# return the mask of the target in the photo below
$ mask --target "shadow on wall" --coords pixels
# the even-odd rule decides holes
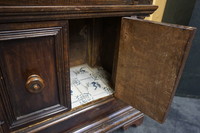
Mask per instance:
[[[185,68],[183,72],[183,76],[181,78],[176,94],[177,95],[181,96],[194,97],[200,98],[200,32],[198,29],[200,29],[200,0],[168,0],[162,21],[165,22],[184,25],[189,25],[197,28],[197,31],[195,36],[193,42],[189,56],[187,60]]]

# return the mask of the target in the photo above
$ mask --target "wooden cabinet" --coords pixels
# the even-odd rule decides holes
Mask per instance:
[[[5,132],[96,132],[103,132],[112,131],[121,127],[127,128],[132,125],[138,125],[143,121],[143,112],[159,122],[163,122],[169,109],[170,105],[188,54],[195,28],[190,27],[158,23],[139,19],[136,17],[146,16],[152,13],[158,7],[149,5],[133,5],[136,4],[149,4],[149,1],[128,1],[124,0],[106,1],[95,1],[96,5],[88,1],[80,1],[80,3],[76,3],[69,1],[54,1],[54,7],[43,1],[36,3],[33,1],[22,3],[17,2],[14,0],[10,3],[2,1],[0,21],[0,101],[0,131]],[[84,64],[87,68],[80,67],[80,72],[73,69]],[[98,67],[100,67],[104,74],[99,74]],[[81,73],[81,78],[72,76],[74,72],[76,76]],[[74,97],[75,90],[79,90]],[[87,92],[83,91],[85,86]],[[105,72],[110,76],[105,76]]]

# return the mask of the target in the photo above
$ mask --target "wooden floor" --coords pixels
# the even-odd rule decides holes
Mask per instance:
[[[149,118],[150,117],[145,116],[144,121],[142,125],[138,127],[131,127],[128,129],[124,131],[120,129],[112,133],[200,133],[200,99],[188,98],[180,97],[176,96],[173,101],[173,103],[169,114],[165,123],[164,124],[160,124]]]

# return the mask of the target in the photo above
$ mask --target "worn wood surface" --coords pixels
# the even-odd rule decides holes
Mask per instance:
[[[88,19],[83,19],[79,20],[70,20],[69,23],[69,50],[70,56],[69,54],[70,62],[70,67],[75,66],[87,63],[88,57],[88,49],[89,35],[89,30],[90,24]]]
[[[37,123],[28,127],[17,130],[16,133],[26,132],[30,132],[30,131],[34,132],[45,133],[66,132],[81,131],[87,132],[108,131],[112,131],[123,126],[125,124],[131,121],[137,123],[137,119],[138,120],[143,118],[143,114],[139,111],[116,99],[112,97],[107,97],[94,102],[89,104],[70,111],[54,117],[52,117],[46,120],[39,123]],[[109,122],[106,125],[105,122]],[[101,127],[105,127],[106,128],[101,128]]]
[[[67,75],[69,74],[67,46],[68,44],[67,33],[68,31],[67,22],[61,22],[46,22],[19,24],[9,24],[4,27],[4,31],[0,31],[0,78],[1,76],[0,85],[0,94],[5,114],[6,114],[6,119],[9,124],[10,128],[12,128],[26,124],[32,122],[50,115],[58,113],[70,109],[71,102],[70,97],[69,77]],[[34,74],[39,75],[43,80],[45,85],[44,89],[40,92],[36,93],[30,93],[25,86],[27,81],[27,77]]]
[[[121,17],[116,17],[114,18],[103,18],[102,23],[103,21],[102,28],[102,36],[101,41],[102,39],[102,44],[100,50],[101,50],[100,52],[101,66],[107,71],[112,74],[114,60],[115,53],[117,44],[118,44],[119,40],[120,29],[121,21]]]
[[[124,125],[127,127],[125,128],[123,127],[124,131],[125,130],[132,125],[135,125],[139,123],[139,122],[142,123],[142,120],[144,116],[143,114],[134,108],[130,107],[132,106],[127,106],[127,107],[117,111],[111,114],[107,117],[102,118],[98,119],[94,120],[96,121],[89,122],[85,125],[83,125],[80,127],[72,129],[73,130],[66,131],[66,133],[71,132],[78,132],[83,133],[81,132],[88,133],[100,133],[111,132],[117,129],[122,128],[120,127]],[[131,122],[131,125],[128,124]]]
[[[65,5],[124,5],[141,4],[151,4],[152,2],[152,0],[55,0],[51,1],[43,0],[28,0],[30,1],[24,0],[11,0],[7,1],[3,0],[0,0],[0,5],[7,6],[48,6]]]
[[[114,58],[115,46],[119,39],[120,26],[121,22],[121,18],[119,17],[114,17],[112,18],[106,18],[92,19],[70,20],[69,23],[69,35],[70,41],[69,46],[70,44],[70,66],[74,66],[82,64],[87,63],[91,66],[95,66],[99,65],[112,74],[112,70]]]
[[[91,60],[91,64],[97,64],[102,63],[109,71],[113,71],[111,67],[112,63],[107,60],[99,60],[99,55],[105,58],[108,54],[111,61],[113,59],[114,49],[110,49],[111,47],[106,45],[106,41],[113,46],[118,42],[117,36],[119,35],[119,18],[115,19],[110,18],[103,23],[101,17],[116,17],[136,15],[139,16],[146,16],[154,12],[158,6],[142,5],[138,4],[150,4],[144,0],[56,0],[52,1],[38,0],[32,0],[28,1],[22,0],[14,0],[6,1],[0,0],[0,31],[14,31],[14,35],[2,36],[0,43],[1,57],[2,62],[0,66],[2,68],[0,72],[1,77],[0,82],[0,103],[3,104],[3,117],[0,117],[0,121],[3,121],[2,127],[5,132],[13,131],[20,132],[62,132],[68,130],[75,131],[85,127],[93,131],[97,128],[102,131],[101,126],[105,126],[105,131],[111,131],[124,125],[129,126],[129,124],[143,117],[142,113],[114,98],[109,98],[100,102],[96,101],[92,104],[84,106],[68,111],[70,107],[70,97],[68,55],[70,55],[71,66],[84,63],[89,61],[89,55],[88,51],[93,51]],[[33,96],[24,91],[23,84],[26,80],[27,75],[31,74],[38,71],[45,82],[46,87],[51,89],[44,89],[39,96]],[[101,49],[98,48],[99,46],[103,48],[107,55],[101,55]],[[111,124],[111,126],[103,124],[108,120]],[[89,49],[91,41],[94,48]],[[67,25],[67,21],[69,21],[69,31]],[[123,115],[117,114],[120,110]],[[106,37],[111,34],[113,38]],[[70,50],[67,46],[69,40]],[[81,18],[90,18],[89,20],[83,19]],[[132,114],[137,111],[137,115]],[[90,123],[97,124],[93,126]],[[70,19],[79,19],[77,20],[69,20]],[[107,32],[104,36],[103,32]],[[111,32],[115,32],[113,36]],[[105,43],[102,46],[102,41]],[[111,25],[112,22],[116,24]],[[44,28],[50,28],[45,30]],[[60,29],[57,31],[54,29]],[[64,110],[66,111],[60,114]],[[45,107],[50,106],[50,108]]]
[[[163,122],[165,118],[171,103],[172,99],[180,78],[182,70],[184,66],[186,58],[188,54],[191,42],[195,29],[191,27],[187,27],[175,25],[165,24],[142,20],[138,20],[133,18],[123,18],[122,22],[119,51],[117,68],[116,83],[115,89],[116,91],[115,96],[120,99],[131,105],[137,109],[148,115],[152,118],[160,122]]]
[[[12,5],[17,6],[48,6],[65,5],[120,5],[133,4],[133,1],[135,0],[55,0],[51,1],[43,0],[28,0],[30,1],[24,0],[12,0],[8,1],[0,0],[0,5],[7,6],[14,6]]]
[[[100,50],[102,43],[102,20],[101,18],[99,19],[91,19],[89,28],[88,31],[89,29],[88,40],[89,38],[88,43],[88,64],[93,67],[94,66],[100,65]]]
[[[137,4],[142,5],[140,4],[144,5],[142,4],[148,4],[148,5],[153,3],[153,0],[136,0],[134,1],[136,5]]]
[[[135,127],[139,126],[143,123],[144,117],[141,118],[135,121],[130,120],[130,121],[123,125],[125,126],[121,127],[125,130],[126,130],[131,126],[135,126]]]
[[[89,6],[81,5],[83,6],[78,5],[80,6],[0,6],[0,23],[17,22],[37,21],[52,20],[67,19],[88,18],[110,17],[119,16],[123,16],[140,15],[147,16],[152,13],[157,9],[157,6],[145,5],[95,5]]]

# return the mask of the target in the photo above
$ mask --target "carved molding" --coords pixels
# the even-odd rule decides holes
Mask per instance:
[[[30,38],[37,37],[52,36],[56,36],[62,27],[53,27],[49,28],[45,28],[33,29],[22,30],[6,31],[0,31],[0,41],[10,40],[17,39]]]
[[[157,6],[147,5],[137,5],[138,4],[144,4],[139,1],[134,1],[135,3],[137,6],[133,5],[101,5],[73,6],[40,6],[34,7],[30,6],[23,6],[19,7],[15,6],[0,6],[0,12],[1,14],[0,19],[0,23],[3,23],[25,21],[48,20],[68,19],[83,18],[93,18],[106,17],[113,16],[111,17],[118,16],[123,16],[144,15],[148,15],[153,13],[157,8]]]

